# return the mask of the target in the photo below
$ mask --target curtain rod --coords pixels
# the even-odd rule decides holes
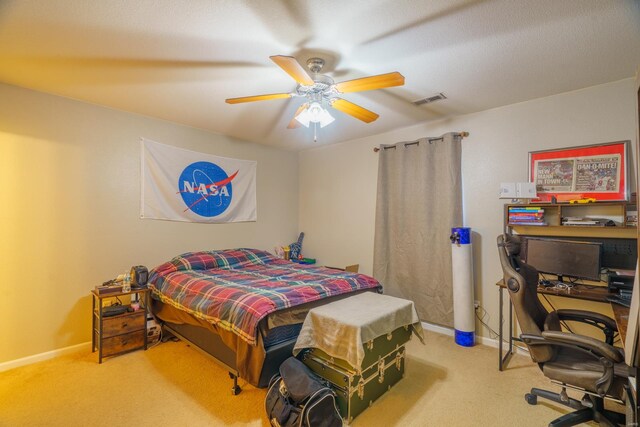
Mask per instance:
[[[456,133],[456,135],[461,137],[462,138],[468,137],[469,136],[469,132],[465,131],[460,132]],[[412,141],[404,143],[405,146],[418,144],[421,140],[414,140],[416,141]],[[429,138],[428,141],[431,142],[436,141],[443,140],[443,137],[439,137],[437,138]],[[374,147],[373,150],[376,153],[380,151],[380,147]],[[392,146],[386,147],[383,149],[396,148],[395,144]]]

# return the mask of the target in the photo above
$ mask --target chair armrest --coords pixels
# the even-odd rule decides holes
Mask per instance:
[[[618,330],[617,325],[614,320],[607,316],[590,311],[567,309],[555,310],[559,320],[566,321],[576,321],[593,326],[594,327],[601,330],[605,336],[605,342],[610,345],[613,345],[614,335]]]
[[[587,323],[595,322],[600,323],[612,330],[618,331],[617,325],[614,319],[602,314],[590,311],[570,309],[560,309],[556,311],[561,321],[562,320],[577,321]]]
[[[556,331],[546,331],[542,333],[542,337],[548,341],[574,345],[590,351],[596,355],[607,359],[615,363],[619,363],[623,361],[623,358],[620,352],[614,347],[597,339],[578,334]]]

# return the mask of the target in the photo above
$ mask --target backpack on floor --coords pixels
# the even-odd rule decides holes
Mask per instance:
[[[337,408],[333,391],[328,387],[300,361],[294,357],[289,357],[279,368],[280,375],[276,374],[270,381],[265,401],[265,409],[270,422],[273,427],[291,427],[295,426],[308,427],[341,427],[343,423]]]

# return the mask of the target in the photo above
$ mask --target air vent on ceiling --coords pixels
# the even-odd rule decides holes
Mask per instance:
[[[447,99],[447,97],[442,93],[441,93],[436,94],[436,95],[421,99],[414,101],[413,104],[418,106],[438,101],[440,100]]]

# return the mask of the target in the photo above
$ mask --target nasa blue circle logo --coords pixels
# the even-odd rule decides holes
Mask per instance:
[[[220,215],[228,208],[231,203],[233,195],[232,181],[238,173],[237,170],[230,178],[224,170],[215,164],[209,162],[201,161],[190,164],[186,167],[180,175],[178,184],[179,192],[184,202],[187,207],[185,211],[189,210],[203,217],[214,217]]]

